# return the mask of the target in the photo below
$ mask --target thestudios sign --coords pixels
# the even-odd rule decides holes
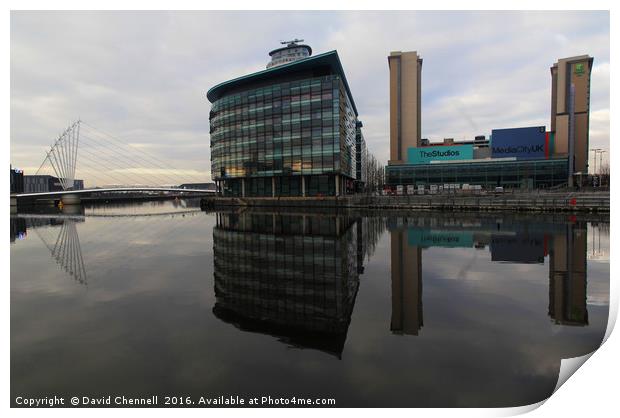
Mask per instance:
[[[407,237],[409,246],[435,247],[454,248],[470,248],[474,246],[473,238],[473,234],[470,232],[436,230],[425,229],[410,228],[409,227]]]
[[[426,164],[434,161],[457,160],[464,160],[473,159],[473,145],[456,145],[454,146],[435,146],[416,148],[408,148],[407,162],[410,164]]]
[[[514,128],[508,129],[496,129],[492,131],[491,142],[492,153],[491,154],[492,158],[514,157],[518,159],[544,159],[547,155],[546,134],[544,125],[539,127]]]

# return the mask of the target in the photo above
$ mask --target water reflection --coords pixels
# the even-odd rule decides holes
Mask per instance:
[[[449,218],[422,216],[414,218],[395,218],[388,222],[391,238],[392,313],[390,330],[396,334],[417,335],[423,325],[422,282],[423,249],[435,247],[444,248],[475,248],[481,251],[488,247],[492,262],[520,264],[544,264],[545,257],[549,256],[549,305],[548,314],[557,325],[588,325],[587,296],[587,224],[583,222],[558,223],[537,221],[528,223],[515,222],[507,218]]]
[[[335,397],[339,406],[517,406],[542,400],[554,390],[561,359],[583,355],[599,347],[608,317],[609,263],[601,258],[608,253],[608,224],[605,219],[552,215],[415,213],[407,216],[349,213],[301,213],[256,211],[204,213],[180,202],[161,204],[93,207],[73,216],[61,213],[17,214],[11,220],[11,395],[106,395],[112,393],[155,394],[227,394]]]
[[[586,226],[580,223],[565,225],[565,233],[554,234],[551,243],[549,262],[549,315],[557,324],[582,326],[588,324],[588,314],[586,302],[587,296],[587,263],[586,259],[587,245],[587,231]]]
[[[292,346],[318,349],[341,356],[359,285],[359,276],[364,273],[364,261],[370,258],[387,225],[390,234],[391,314],[390,331],[399,335],[418,335],[423,325],[423,250],[431,248],[473,248],[489,251],[492,263],[543,264],[547,256],[549,261],[549,293],[548,316],[558,325],[584,326],[588,324],[587,289],[588,228],[586,222],[572,220],[568,223],[538,221],[525,223],[504,217],[463,218],[421,214],[413,218],[360,217],[350,215],[249,212],[216,213],[216,225],[213,229],[215,316],[242,330],[269,334]],[[38,236],[58,265],[79,284],[87,284],[87,274],[76,224],[86,222],[83,212],[75,215],[42,213],[10,216],[10,238],[12,243],[27,238],[30,230]],[[108,217],[178,216],[165,211],[145,214],[103,214]],[[608,224],[601,223],[602,232],[608,231]],[[600,235],[601,228],[591,228]],[[139,228],[136,235],[146,232]],[[125,237],[131,235],[124,229]]]
[[[16,239],[21,240],[26,238],[29,230],[37,235],[50,252],[52,257],[60,268],[76,281],[80,284],[87,284],[87,275],[82,255],[82,251],[76,226],[77,222],[84,222],[84,216],[78,216],[40,215],[31,214],[26,217],[12,216],[10,220],[11,242],[15,242]]]
[[[13,216],[10,219],[10,242],[13,243],[17,240],[21,240],[26,239],[27,235],[26,219],[22,218],[18,218]]]
[[[340,357],[344,346],[359,285],[359,275],[363,273],[363,258],[370,256],[382,231],[383,221],[379,218],[359,220],[352,217],[331,215],[232,212],[217,214],[216,226],[213,230],[214,282],[216,301],[213,311],[216,316],[242,330],[273,335],[286,344],[301,348],[315,348]]]
[[[189,217],[202,214],[198,205],[193,201],[171,201],[172,210],[160,202],[148,202],[156,204],[129,207],[131,211],[127,211],[127,205],[118,204],[108,205],[87,210],[82,206],[66,206],[62,211],[56,208],[38,208],[37,212],[14,214],[10,216],[10,242],[14,243],[36,235],[48,250],[51,257],[64,272],[78,283],[84,285],[88,285],[87,271],[77,225],[85,223],[87,218],[119,221],[109,223],[115,228],[108,227],[99,231],[98,241],[114,240],[120,238],[127,243],[136,242],[149,243],[154,241],[152,236],[173,236],[173,225],[164,223],[165,231],[151,224],[142,225],[138,222],[131,222],[132,219],[141,220],[157,217],[162,218]],[[127,258],[126,249],[121,246],[114,248],[106,247],[103,252],[117,263],[124,259],[118,253],[124,253]],[[102,254],[90,254],[93,259],[100,258]]]
[[[409,231],[403,228],[391,230],[391,277],[392,299],[392,311],[390,329],[392,333],[399,334],[418,335],[418,332],[423,325],[422,289],[422,247],[409,241]]]
[[[47,235],[43,232],[39,232],[39,229],[33,229],[48,249],[58,265],[80,284],[87,284],[87,276],[82,255],[82,251],[76,227],[76,222],[83,222],[83,219],[79,220],[68,218],[62,221],[55,237]]]

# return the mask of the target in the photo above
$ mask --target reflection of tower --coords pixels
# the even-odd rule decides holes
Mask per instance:
[[[213,311],[217,317],[243,330],[272,335],[293,346],[317,349],[340,356],[344,347],[359,282],[358,276],[356,228],[347,217],[258,213],[246,213],[239,214],[218,214],[216,226],[213,231],[215,292],[216,302]]]
[[[574,224],[566,226],[566,233],[554,235],[550,252],[549,263],[549,314],[556,324],[569,325],[588,325],[588,315],[586,302],[587,296],[586,252],[587,248],[587,230],[585,225]]]
[[[407,230],[396,229],[391,231],[391,269],[392,291],[392,306],[391,331],[396,334],[418,335],[418,331],[423,325],[422,292],[422,251],[420,246],[410,246],[407,241]]]

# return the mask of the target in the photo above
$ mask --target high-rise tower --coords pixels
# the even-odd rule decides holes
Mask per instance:
[[[588,169],[589,128],[590,96],[590,80],[593,58],[588,55],[578,56],[560,59],[551,67],[552,85],[551,112],[551,131],[555,131],[555,155],[567,155],[569,160],[569,184],[571,184],[575,174],[587,175]]]
[[[421,146],[421,81],[422,59],[415,51],[406,52],[396,51],[389,54],[388,59],[390,74],[390,157],[389,164],[404,164],[407,160],[407,148]]]

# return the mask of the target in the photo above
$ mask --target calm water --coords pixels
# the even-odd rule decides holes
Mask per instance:
[[[127,395],[322,397],[336,399],[336,406],[518,406],[548,398],[556,385],[561,359],[585,354],[599,347],[607,324],[609,296],[609,222],[564,215],[504,215],[408,213],[404,216],[299,213],[235,212],[204,213],[192,201],[94,207],[72,214],[11,215],[11,396],[85,396]]]

